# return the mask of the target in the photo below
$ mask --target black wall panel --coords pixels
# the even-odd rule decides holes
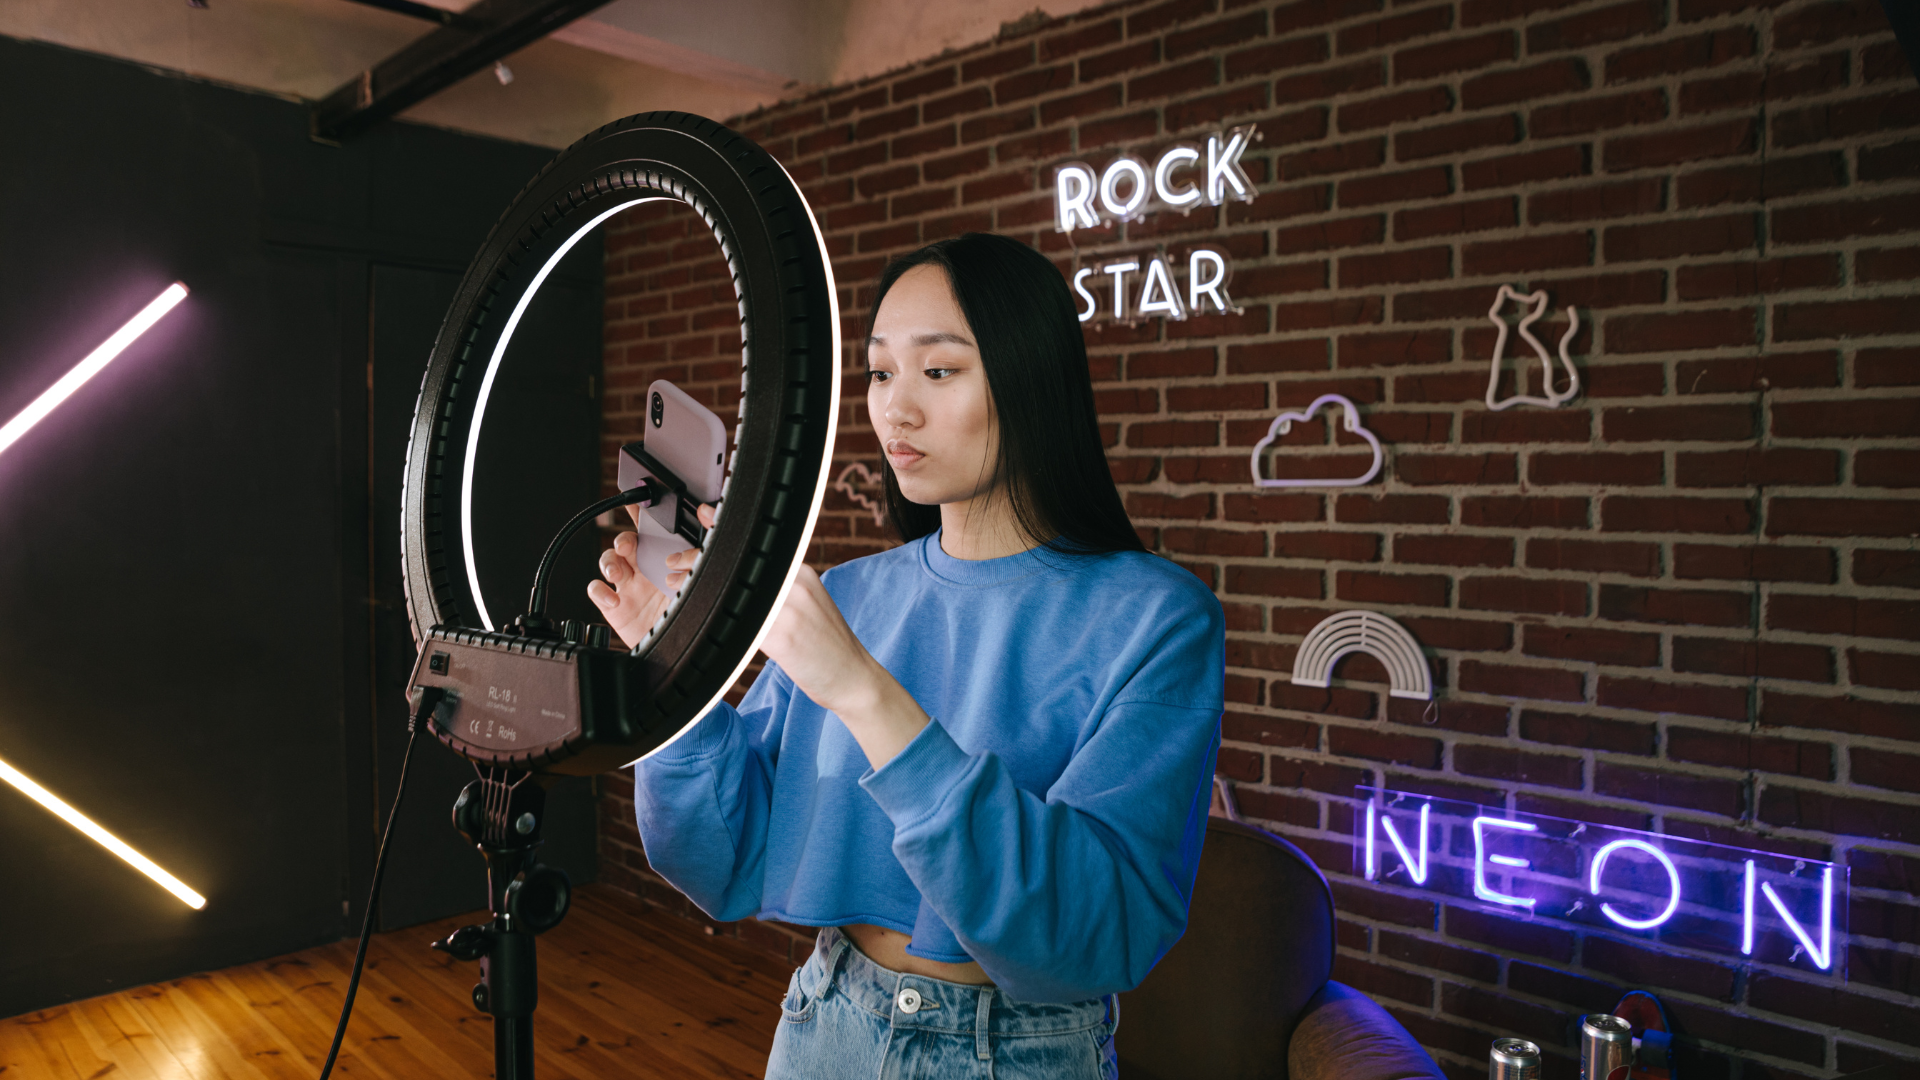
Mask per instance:
[[[14,791],[0,785],[0,927],[0,1016],[337,939],[357,927],[381,802],[373,735],[373,608],[398,538],[369,536],[380,499],[397,500],[397,469],[369,470],[373,282],[382,266],[457,275],[513,195],[551,151],[392,122],[341,148],[312,143],[301,104],[180,79],[92,55],[0,38],[0,422],[4,422],[173,279],[194,289],[186,303],[0,458],[0,754],[209,897],[195,913]],[[401,829],[447,832],[447,806],[409,796]],[[590,834],[557,840],[577,878],[592,876]],[[590,431],[578,470],[555,485],[591,497],[596,479]],[[597,292],[590,335],[574,344],[598,363]],[[417,887],[397,865],[388,878],[396,896]],[[381,371],[381,384],[406,383],[406,372]],[[438,312],[406,314],[436,326]]]

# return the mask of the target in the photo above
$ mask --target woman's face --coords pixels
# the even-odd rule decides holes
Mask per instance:
[[[866,355],[870,375],[867,401],[869,417],[905,498],[916,504],[937,505],[968,501],[992,491],[997,477],[999,435],[988,383],[974,336],[952,292],[943,268],[921,264],[902,275],[888,292],[875,317]]]

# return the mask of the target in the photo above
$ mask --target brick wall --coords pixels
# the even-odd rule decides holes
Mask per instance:
[[[1920,95],[1876,3],[1725,0],[1317,0],[1272,4],[1183,0],[1110,6],[732,121],[788,166],[821,216],[854,332],[887,257],[965,230],[995,230],[1035,244],[1062,264],[1218,242],[1231,253],[1240,314],[1092,325],[1087,334],[1113,471],[1147,543],[1214,586],[1229,616],[1228,705],[1220,763],[1247,814],[1306,847],[1333,878],[1342,914],[1337,976],[1375,995],[1459,1077],[1482,1075],[1490,1036],[1516,1033],[1548,1044],[1552,1075],[1569,1076],[1567,1020],[1645,986],[1717,1051],[1689,1076],[1832,1076],[1920,1050],[1920,550]],[[1842,862],[1852,869],[1850,983],[1834,988],[1782,968],[1673,956],[1353,881],[1342,802],[1364,782]],[[735,304],[711,242],[685,210],[647,207],[609,231],[606,422],[610,447],[638,430],[644,385],[668,376],[727,414],[738,390]],[[1066,237],[1051,228],[1051,170],[1250,122],[1262,133],[1246,161],[1258,199]],[[1388,448],[1383,478],[1357,490],[1258,492],[1248,483],[1246,456],[1274,413],[1332,391],[1351,397]],[[1494,332],[1485,315],[1499,284],[1551,291],[1550,343],[1572,304],[1584,323],[1573,345],[1585,390],[1565,408],[1489,411],[1481,401]],[[1300,636],[1326,614],[1353,605],[1393,614],[1426,646],[1439,687],[1437,716],[1386,695],[1379,666],[1354,656],[1328,691],[1288,683]],[[686,904],[643,869],[624,778],[608,778],[605,877],[665,905]],[[832,495],[812,557],[824,567],[891,543],[864,508]],[[848,398],[836,459],[879,465],[859,397]],[[1282,453],[1327,469],[1353,460],[1313,423]],[[798,957],[800,937],[752,922],[727,929]]]

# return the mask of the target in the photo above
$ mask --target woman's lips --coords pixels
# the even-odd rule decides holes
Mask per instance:
[[[886,445],[885,450],[890,463],[897,469],[908,467],[923,459],[926,455],[903,440],[891,440]]]

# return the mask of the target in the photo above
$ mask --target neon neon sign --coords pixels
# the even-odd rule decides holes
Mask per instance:
[[[1179,143],[1163,151],[1151,168],[1137,155],[1121,154],[1099,172],[1081,161],[1059,165],[1054,176],[1056,230],[1063,232],[1137,220],[1156,210],[1189,211],[1201,205],[1219,206],[1231,198],[1252,202],[1256,194],[1253,182],[1239,162],[1256,135],[1253,125],[1207,135],[1203,143]],[[1100,313],[1102,297],[1108,299],[1107,316],[1117,320],[1155,316],[1180,319],[1212,309],[1217,312],[1237,311],[1226,291],[1231,268],[1225,251],[1204,245],[1187,254],[1185,290],[1175,285],[1173,269],[1162,255],[1123,256],[1106,263],[1076,268],[1070,282],[1080,301],[1079,319],[1084,324]],[[1130,285],[1132,276],[1139,275],[1137,295]]]
[[[1665,945],[1823,972],[1844,980],[1848,878],[1844,866],[1629,829],[1533,814],[1496,812],[1480,805],[1358,786],[1353,872],[1364,880],[1443,895],[1515,915],[1652,938]]]

